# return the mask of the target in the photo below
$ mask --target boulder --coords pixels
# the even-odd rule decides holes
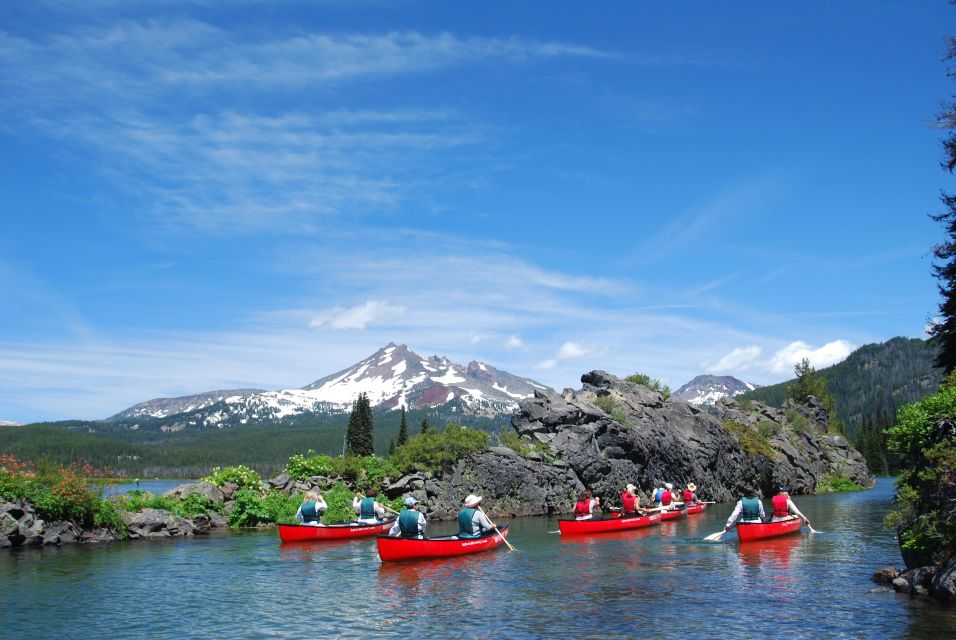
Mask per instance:
[[[932,581],[930,588],[930,592],[933,597],[944,602],[956,602],[956,560],[941,568],[936,574]]]
[[[0,512],[0,537],[5,537],[13,534],[17,532],[20,526],[18,519],[8,512]]]
[[[167,491],[162,495],[179,499],[183,499],[192,494],[197,494],[206,497],[216,503],[222,503],[224,500],[224,493],[214,484],[207,482],[181,484],[170,490]]]
[[[912,589],[911,585],[907,579],[901,576],[896,578],[892,581],[892,585],[895,591],[899,593],[910,593]]]
[[[226,518],[222,515],[214,512],[214,513],[209,514],[209,526],[212,528],[219,528],[228,527],[228,522]]]
[[[44,522],[41,520],[34,520],[31,515],[26,515],[20,520],[18,533],[21,538],[20,545],[27,546],[38,546],[43,544],[44,540]]]
[[[138,513],[122,512],[122,517],[127,527],[127,531],[131,539],[144,538],[188,536],[194,535],[195,528],[192,522],[162,509],[145,509]]]
[[[900,575],[900,571],[895,567],[889,566],[891,567],[885,567],[875,572],[870,578],[875,582],[889,584]]]
[[[276,489],[281,490],[285,490],[293,480],[288,474],[283,473],[278,476],[268,481],[269,486]]]
[[[43,545],[56,545],[76,542],[81,538],[82,532],[73,522],[51,522],[45,529],[43,535]]]
[[[223,495],[225,500],[229,501],[234,499],[235,492],[240,488],[235,483],[227,482],[219,488]]]
[[[210,527],[210,517],[205,514],[197,514],[191,517],[191,521],[194,528],[194,534],[198,535],[201,534],[208,534]]]
[[[416,490],[425,488],[425,478],[421,475],[416,473],[404,475],[388,485],[384,490],[387,498],[394,499]]]

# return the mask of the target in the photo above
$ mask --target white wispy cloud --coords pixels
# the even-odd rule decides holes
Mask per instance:
[[[738,347],[715,362],[711,363],[706,362],[702,363],[705,369],[709,372],[719,375],[724,375],[729,373],[742,372],[746,371],[758,363],[763,350],[759,346],[753,345],[745,347]]]
[[[793,341],[777,351],[769,361],[768,368],[775,373],[792,373],[794,365],[806,358],[814,368],[819,369],[841,362],[857,348],[846,340],[840,339],[825,344],[815,349],[803,341]]]
[[[383,300],[371,300],[350,308],[337,307],[323,312],[313,318],[308,325],[312,328],[318,329],[327,327],[333,329],[353,329],[364,330],[369,324],[386,322],[406,312],[406,307],[391,304]]]
[[[511,334],[506,340],[504,344],[506,349],[520,349],[526,346],[524,342],[519,335]]]

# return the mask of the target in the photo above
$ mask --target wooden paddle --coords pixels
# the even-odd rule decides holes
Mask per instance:
[[[723,530],[722,531],[711,534],[702,539],[709,542],[715,542],[721,540],[722,536],[728,531]]]
[[[494,523],[491,523],[495,531],[502,539],[509,548],[509,549],[516,552],[516,548],[502,535],[500,531]],[[487,515],[483,510],[480,505],[477,505],[477,510],[490,520]]]

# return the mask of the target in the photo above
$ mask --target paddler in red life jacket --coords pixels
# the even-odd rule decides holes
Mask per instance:
[[[357,522],[365,524],[378,524],[385,518],[385,508],[376,501],[377,491],[373,488],[368,491],[368,496],[363,498],[360,492],[356,492],[353,501],[352,507],[359,515]]]
[[[762,501],[758,498],[754,489],[748,488],[743,497],[737,502],[731,515],[728,519],[725,526],[725,531],[730,530],[738,521],[743,522],[764,522],[766,518]]]
[[[687,486],[683,493],[683,500],[685,504],[689,505],[693,505],[698,504],[699,500],[695,492],[697,488],[695,484],[691,482]]]
[[[314,491],[308,491],[305,495],[303,501],[295,515],[295,519],[300,523],[315,526],[325,526],[320,523],[320,518],[324,514],[328,507],[322,496]]]
[[[773,508],[771,521],[778,521],[787,520],[796,517],[801,519],[809,526],[809,520],[802,514],[789,497],[788,487],[781,487],[776,495],[772,499],[772,506]]]
[[[389,535],[395,537],[423,539],[427,524],[425,516],[420,510],[420,502],[413,495],[405,498],[404,503],[406,507],[399,514],[395,523],[389,531]]]
[[[622,506],[621,513],[621,517],[625,517],[637,515],[642,515],[646,512],[640,508],[640,497],[636,492],[636,486],[632,484],[627,484],[625,490],[621,495],[621,500]]]
[[[665,483],[664,488],[660,493],[659,504],[661,510],[672,510],[679,507],[676,506],[680,501],[679,495],[673,490],[673,483]]]
[[[460,539],[478,538],[486,532],[492,530],[496,527],[478,507],[483,497],[470,494],[464,499],[464,506],[459,513],[458,518],[460,532],[456,535]]]
[[[576,520],[585,520],[592,519],[594,509],[600,507],[600,498],[594,498],[589,490],[584,490],[579,500],[575,505],[573,514]]]

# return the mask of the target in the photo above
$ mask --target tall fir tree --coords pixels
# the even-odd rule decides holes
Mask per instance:
[[[362,392],[355,401],[349,419],[347,431],[347,451],[353,455],[368,456],[374,454],[374,443],[373,439],[374,423],[370,403],[366,395]]]
[[[939,321],[934,324],[930,332],[939,344],[940,350],[934,363],[947,374],[956,369],[956,195],[943,191],[941,198],[944,208],[943,212],[931,217],[936,221],[943,224],[947,238],[933,247],[933,255],[937,261],[932,267],[933,274],[939,281],[938,288],[943,300],[939,304]],[[956,170],[956,101],[944,103],[942,112],[938,116],[936,125],[948,132],[942,142],[943,150],[942,167],[951,174]],[[956,38],[950,38],[948,42],[948,52],[945,60],[951,63],[946,74],[951,78],[956,78],[956,67],[952,63],[956,58]]]
[[[403,404],[402,409],[400,427],[397,444],[400,446],[404,444],[408,441],[408,426],[406,409]]]
[[[797,403],[804,403],[811,396],[816,397],[827,411],[829,422],[829,431],[837,433],[843,433],[845,429],[843,424],[834,411],[834,399],[828,388],[827,381],[818,374],[807,358],[803,358],[800,363],[795,365],[794,370],[797,379],[787,388],[787,397]]]
[[[429,431],[429,426],[428,419],[424,418],[422,422],[421,430],[421,434],[424,435],[428,433]]]

